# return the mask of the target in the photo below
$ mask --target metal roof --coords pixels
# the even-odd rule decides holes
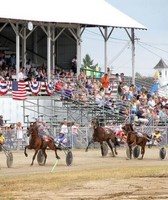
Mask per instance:
[[[18,20],[22,20],[38,22],[44,22],[48,23],[49,22],[53,23],[78,24],[90,26],[107,26],[111,27],[124,28],[147,29],[147,28],[130,17],[126,15],[120,11],[104,0],[50,0],[44,1],[32,0],[26,1],[28,0],[5,0],[1,2],[0,20],[7,19]]]
[[[163,69],[168,68],[168,65],[162,60],[164,59],[160,59],[160,60],[156,66],[155,65],[154,69]]]

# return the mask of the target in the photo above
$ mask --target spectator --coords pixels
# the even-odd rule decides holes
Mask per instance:
[[[19,122],[16,124],[16,128],[17,140],[17,150],[19,150],[21,146],[23,138],[23,130],[21,122]]]
[[[14,150],[13,138],[14,140],[15,134],[14,125],[12,124],[7,128],[6,135],[6,144],[9,148],[13,148]]]
[[[98,107],[102,107],[104,104],[103,97],[100,91],[96,92],[95,93],[95,101],[98,105]]]
[[[4,116],[0,115],[0,127],[2,127],[4,123],[3,121],[3,117]]]
[[[72,70],[75,75],[77,72],[77,57],[75,55],[74,58],[72,60]]]
[[[60,132],[64,133],[66,136],[68,133],[68,131],[67,120],[64,120],[64,122],[61,127],[61,131]]]
[[[149,97],[149,99],[147,103],[148,106],[154,108],[155,106],[155,102],[153,98],[154,97]]]
[[[121,99],[122,99],[123,93],[123,91],[122,82],[119,82],[118,87],[118,94],[120,98]]]
[[[101,79],[102,86],[104,89],[106,94],[107,92],[108,94],[108,89],[110,82],[110,80],[107,73],[105,73],[103,77]]]
[[[77,123],[74,122],[71,128],[72,136],[72,147],[73,149],[77,147],[77,139],[78,131],[78,127]]]
[[[144,118],[146,117],[146,113],[144,111],[142,106],[140,106],[138,111],[137,111],[136,115],[138,118],[139,122],[148,122],[148,119]]]
[[[24,81],[27,77],[25,73],[25,68],[24,67],[20,67],[19,73],[18,74],[17,81]]]

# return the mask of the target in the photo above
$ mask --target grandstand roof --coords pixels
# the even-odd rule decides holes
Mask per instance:
[[[81,26],[87,25],[88,26],[102,26],[122,28],[132,28],[145,30],[147,28],[130,17],[126,15],[120,11],[104,0],[57,0],[37,1],[31,0],[27,1],[15,0],[6,0],[1,2],[1,7],[2,7],[0,15],[0,20],[4,19],[21,20],[31,21],[38,22],[45,22],[71,24],[81,24]]]
[[[161,69],[168,68],[168,65],[162,60],[164,59],[160,59],[160,60],[156,66],[155,65],[154,69]]]

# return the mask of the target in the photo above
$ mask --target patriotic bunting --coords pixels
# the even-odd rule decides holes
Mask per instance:
[[[27,84],[29,84],[29,87],[31,91],[34,95],[38,95],[38,94],[41,90],[41,82],[37,81],[31,81]]]
[[[48,82],[50,83],[45,82],[45,84],[46,90],[48,95],[52,95],[53,94],[55,90],[55,86],[53,82]]]
[[[0,95],[4,95],[8,93],[7,92],[9,91],[10,86],[9,82],[5,81],[6,80],[1,80],[0,83]]]

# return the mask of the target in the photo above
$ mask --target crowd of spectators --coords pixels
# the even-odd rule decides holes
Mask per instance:
[[[55,86],[55,92],[61,94],[61,100],[68,100],[79,101],[85,104],[89,102],[95,102],[99,108],[105,109],[111,113],[116,113],[122,114],[128,117],[133,121],[147,122],[151,119],[154,119],[156,123],[164,122],[167,118],[168,112],[168,102],[167,98],[163,96],[159,96],[157,91],[152,94],[150,92],[144,85],[140,89],[135,85],[127,83],[124,79],[124,74],[112,74],[108,67],[107,73],[102,75],[101,79],[97,79],[94,77],[87,77],[83,70],[80,71],[79,75],[75,74],[73,69],[66,71],[63,69],[57,69],[52,72],[51,77],[51,81],[53,81]],[[28,80],[37,81],[43,81],[47,80],[47,69],[46,65],[39,67],[32,67],[31,60],[27,60],[26,66],[20,68],[18,79],[28,81]],[[0,80],[13,80],[13,77],[16,77],[16,71],[15,67],[16,61],[15,55],[13,53],[6,61],[4,52],[0,50]],[[115,88],[117,84],[117,95],[114,99]]]
[[[78,78],[75,82],[70,79],[65,82],[60,79],[57,79],[56,84],[56,92],[60,92],[62,99],[78,101],[82,102],[86,104],[89,102],[94,101],[98,107],[104,109],[108,112],[112,114],[121,114],[130,119],[131,121],[135,122],[149,123],[147,122],[154,121],[155,125],[166,122],[168,113],[168,99],[164,96],[159,96],[158,90],[152,93],[143,85],[141,87],[137,87],[137,86],[124,81],[124,74],[104,74],[102,78],[98,80],[98,79],[87,77],[83,71],[81,71]],[[108,75],[109,81],[107,84],[103,85],[103,79]],[[117,95],[114,99],[114,91],[117,84]]]

